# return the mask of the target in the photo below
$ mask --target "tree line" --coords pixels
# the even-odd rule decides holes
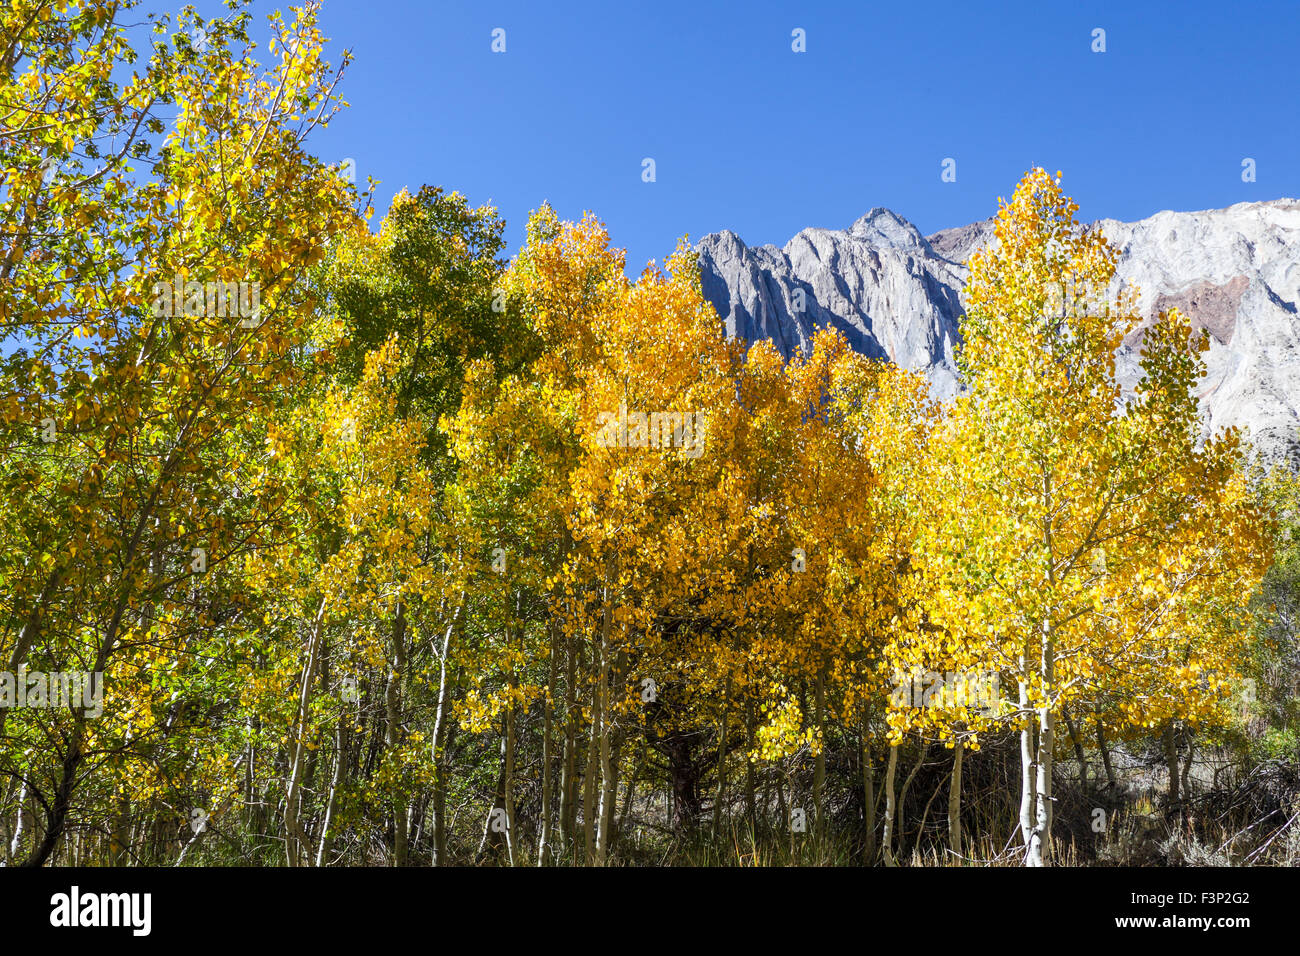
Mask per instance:
[[[369,194],[308,151],[307,137],[338,110],[341,72],[325,61],[313,3],[271,20],[270,64],[257,64],[248,15],[154,26],[143,63],[120,2],[17,0],[0,15],[2,416],[4,501],[0,661],[11,687],[89,674],[102,700],[52,707],[0,693],[0,840],[5,864],[604,864],[624,860],[748,861],[833,846],[828,858],[895,865],[923,845],[968,860],[989,828],[962,798],[998,792],[1015,808],[998,830],[1029,866],[1052,860],[1061,759],[1101,755],[1134,740],[1160,746],[1175,809],[1193,740],[1228,741],[1264,682],[1287,709],[1291,631],[1277,627],[1278,577],[1294,550],[1294,485],[1286,475],[1252,478],[1241,434],[1201,435],[1196,395],[1208,339],[1177,311],[1140,316],[1133,290],[1112,290],[1117,254],[1044,169],[1030,170],[998,212],[996,241],[971,259],[959,360],[966,390],[950,404],[933,401],[923,377],[856,354],[833,328],[786,362],[769,343],[732,341],[705,297],[689,244],[635,277],[595,216],[569,223],[543,205],[511,260],[497,211],[434,187],[397,195],[377,232],[369,230]],[[908,790],[936,753],[947,755],[918,825]],[[1116,351],[1140,341],[1144,379],[1129,393],[1115,379]],[[985,748],[1011,756],[1000,778],[975,761]],[[215,306],[209,288],[237,288],[241,308]]]

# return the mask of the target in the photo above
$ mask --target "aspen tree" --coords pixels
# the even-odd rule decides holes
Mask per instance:
[[[925,627],[940,660],[960,660],[1015,687],[1015,701],[965,719],[1005,722],[1019,731],[1022,762],[1020,827],[1027,866],[1050,859],[1053,806],[1052,772],[1059,714],[1075,700],[1085,707],[1109,693],[1120,697],[1125,720],[1153,727],[1218,706],[1218,688],[1241,671],[1248,632],[1247,603],[1266,567],[1265,522],[1242,482],[1241,439],[1233,430],[1199,444],[1195,392],[1207,343],[1175,309],[1143,322],[1132,290],[1110,293],[1117,254],[1097,228],[1080,228],[1057,180],[1040,169],[1030,171],[998,213],[995,242],[971,258],[964,345],[959,358],[970,387],[932,443],[930,485],[944,488],[919,539],[918,560],[926,584]],[[1141,332],[1143,380],[1132,396],[1123,395],[1115,375],[1116,353],[1125,337]]]

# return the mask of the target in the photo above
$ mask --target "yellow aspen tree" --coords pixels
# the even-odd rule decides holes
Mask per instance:
[[[824,752],[830,733],[852,733],[863,741],[885,707],[884,649],[906,607],[912,514],[905,506],[905,475],[913,468],[934,411],[922,379],[853,353],[838,332],[820,331],[807,358],[798,355],[783,367],[769,346],[757,345],[749,350],[742,387],[743,416],[735,468],[748,476],[752,541],[760,543],[763,560],[736,575],[742,583],[749,639],[746,648],[763,722],[756,730],[755,757],[768,761],[789,759],[806,747],[813,759],[812,815],[816,833],[824,830]],[[874,792],[874,781],[866,774],[863,784]],[[811,714],[799,701],[811,697]]]
[[[1021,830],[1027,866],[1050,859],[1056,726],[1063,707],[1088,704],[1101,692],[1138,684],[1169,688],[1133,719],[1167,720],[1174,699],[1189,708],[1242,665],[1244,609],[1267,564],[1262,517],[1240,482],[1241,442],[1234,431],[1198,442],[1195,390],[1206,342],[1174,311],[1142,324],[1131,289],[1110,294],[1117,254],[1097,228],[1079,228],[1057,178],[1038,168],[1028,173],[998,213],[995,242],[972,257],[966,295],[967,317],[960,359],[969,388],[933,441],[928,481],[945,492],[933,498],[917,550],[926,584],[925,633],[942,648],[940,658],[972,663],[1017,691],[1005,719],[1021,734]],[[1133,395],[1123,395],[1115,374],[1116,353],[1124,337],[1144,327],[1143,380]]]
[[[78,786],[98,786],[108,764],[85,765],[88,751],[130,754],[136,727],[116,715],[153,713],[169,736],[182,718],[183,685],[159,695],[150,674],[185,671],[194,648],[221,630],[208,600],[247,540],[275,522],[272,510],[256,499],[231,500],[242,479],[251,423],[267,415],[296,377],[296,354],[316,303],[302,277],[323,258],[329,237],[357,228],[353,189],[304,149],[304,138],[339,106],[312,5],[269,21],[277,40],[293,40],[295,52],[259,67],[246,12],[214,25],[207,50],[193,50],[184,31],[159,41],[146,69],[128,70],[136,58],[123,21],[129,4],[83,2],[6,4],[0,23],[5,62],[0,78],[0,112],[15,121],[3,134],[5,221],[19,224],[0,251],[0,319],[21,345],[3,364],[4,426],[11,437],[48,418],[53,424],[49,443],[6,443],[7,453],[41,476],[26,536],[35,547],[5,617],[25,623],[3,643],[4,658],[15,668],[37,653],[45,666],[103,673],[107,719],[90,723],[77,711],[41,751],[32,779],[45,793],[46,827],[24,862],[39,866],[59,848]],[[107,769],[139,782],[152,775],[136,766]],[[176,104],[170,129],[157,114],[162,103]],[[0,708],[0,735],[9,711]]]
[[[656,656],[666,620],[681,614],[711,574],[710,553],[719,526],[716,517],[691,508],[691,503],[711,494],[726,494],[725,477],[711,436],[727,434],[736,411],[731,375],[737,348],[725,339],[715,313],[703,298],[693,257],[682,244],[662,269],[649,267],[635,283],[629,283],[594,317],[593,333],[600,346],[600,359],[590,370],[582,411],[586,456],[571,478],[574,504],[572,570],[587,581],[593,709],[592,757],[599,763],[599,800],[593,800],[595,864],[608,860],[620,721],[642,704],[637,680],[665,680],[673,675],[641,673],[640,665]]]

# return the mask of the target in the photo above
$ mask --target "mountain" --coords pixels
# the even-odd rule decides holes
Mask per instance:
[[[770,339],[784,356],[808,349],[815,330],[828,326],[839,328],[856,351],[926,373],[935,396],[948,400],[962,388],[953,355],[959,345],[966,258],[993,238],[993,219],[924,236],[912,223],[886,209],[876,207],[844,230],[805,228],[783,246],[749,247],[730,230],[707,235],[697,244],[704,293],[725,320],[727,333],[751,340]],[[1280,199],[1194,212],[1163,212],[1131,224],[1107,219],[1096,223],[1120,252],[1115,284],[1134,283],[1140,288],[1140,310],[1148,322],[1162,310],[1176,305],[1212,337],[1199,394],[1202,418],[1208,431],[1237,425],[1245,429],[1263,461],[1300,461],[1300,200]],[[1127,340],[1117,360],[1121,383],[1130,389],[1139,379],[1140,330]]]

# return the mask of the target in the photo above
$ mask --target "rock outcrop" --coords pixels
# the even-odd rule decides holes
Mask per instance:
[[[725,321],[728,333],[751,340],[770,339],[784,356],[807,350],[817,328],[840,328],[854,349],[927,374],[936,397],[948,399],[961,389],[954,354],[959,344],[966,259],[994,236],[992,219],[924,236],[911,223],[887,209],[876,208],[844,230],[804,229],[783,246],[749,247],[731,231],[709,234],[698,243],[704,292]],[[1103,219],[1097,224],[1121,253],[1115,283],[1135,283],[1140,289],[1140,309],[1148,319],[1175,305],[1211,335],[1206,374],[1200,388],[1201,410],[1207,431],[1242,426],[1264,461],[1300,460],[1300,201],[1281,199],[1197,212],[1163,212],[1133,224]],[[1131,388],[1139,379],[1140,330],[1125,343],[1117,362],[1122,383]]]

